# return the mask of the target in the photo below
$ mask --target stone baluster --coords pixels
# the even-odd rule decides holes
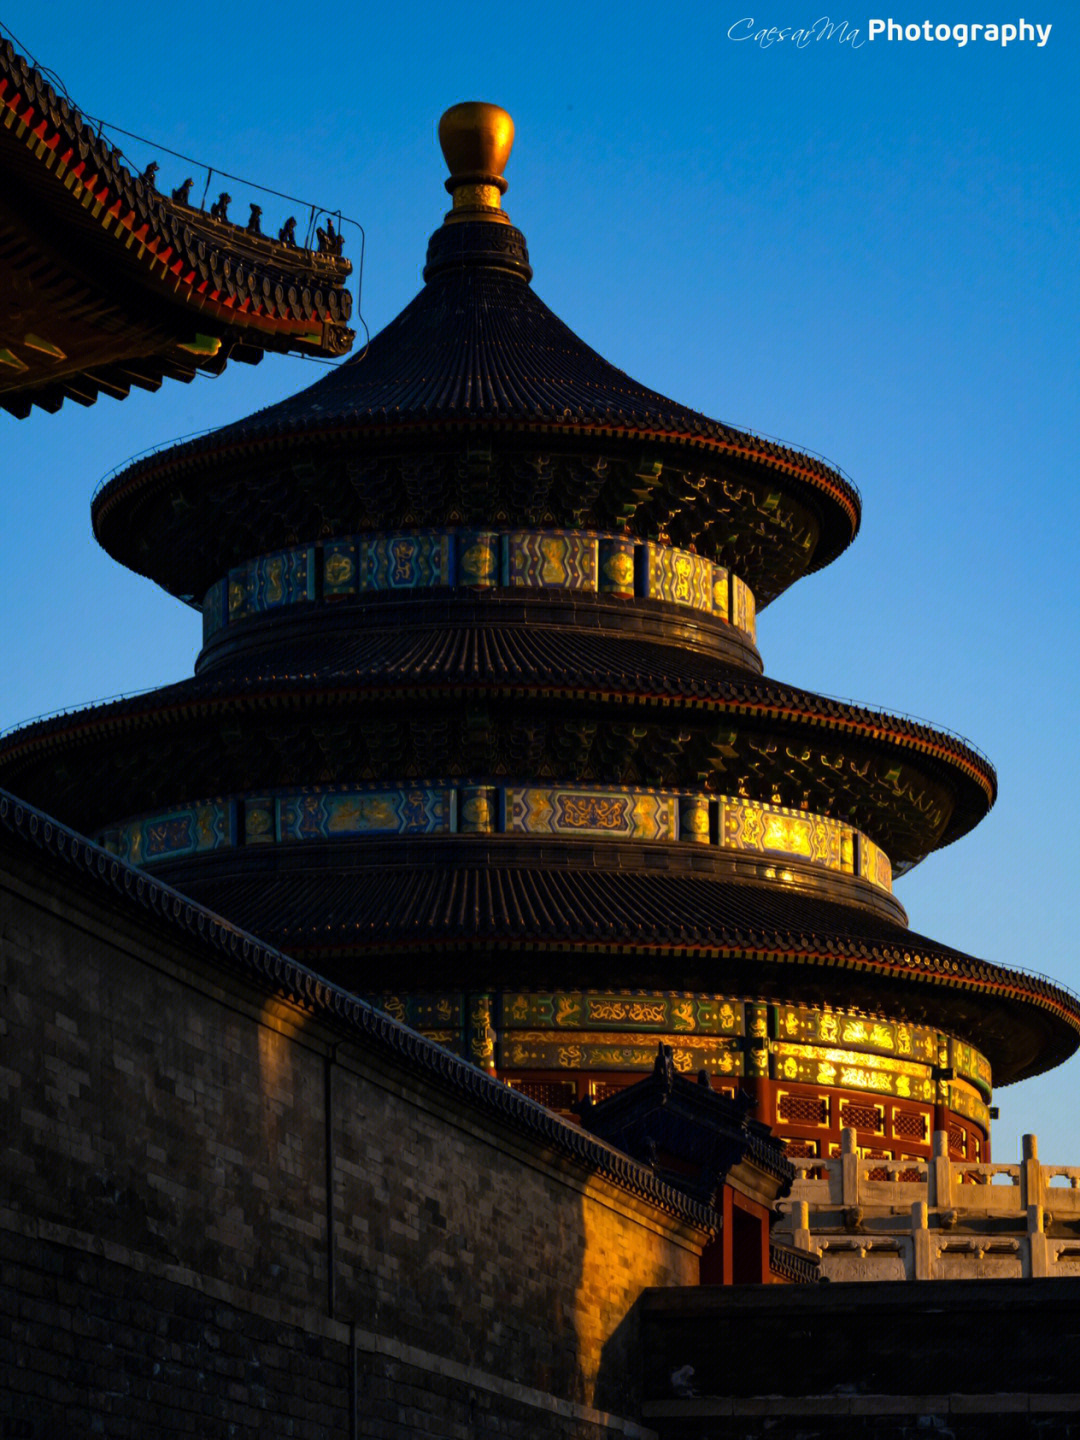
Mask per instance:
[[[916,1201],[911,1206],[912,1223],[913,1275],[914,1280],[927,1280],[933,1278],[933,1260],[931,1244],[931,1236],[928,1226],[928,1205],[926,1201]]]
[[[792,1229],[792,1244],[795,1249],[815,1253],[820,1252],[811,1235],[809,1224],[809,1204],[805,1201],[795,1201],[791,1207],[790,1218]]]
[[[930,1167],[929,1179],[930,1183],[930,1203],[938,1209],[947,1209],[952,1207],[952,1165],[948,1153],[948,1135],[946,1131],[938,1130],[933,1133],[933,1156]]]
[[[1034,1206],[1042,1206],[1045,1201],[1042,1169],[1038,1157],[1037,1137],[1033,1134],[1027,1134],[1022,1137],[1021,1194],[1021,1206],[1029,1211]]]
[[[1050,1274],[1048,1244],[1045,1232],[1046,1214],[1041,1204],[1032,1204],[1027,1206],[1027,1244],[1029,1256],[1029,1265],[1028,1274],[1033,1278],[1045,1278]],[[1026,1149],[1026,1141],[1035,1137],[1024,1136]]]
[[[856,1150],[856,1129],[844,1127],[841,1131],[841,1198],[844,1206],[854,1206],[859,1203],[861,1158]]]

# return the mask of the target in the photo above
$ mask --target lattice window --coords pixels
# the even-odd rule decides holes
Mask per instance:
[[[893,1132],[896,1137],[925,1143],[927,1139],[928,1123],[928,1117],[924,1112],[905,1111],[897,1109],[893,1113]]]
[[[512,1088],[517,1090],[531,1099],[552,1110],[569,1112],[576,1099],[576,1086],[573,1082],[559,1081],[544,1082],[540,1081],[522,1081],[514,1080],[509,1082]]]
[[[884,1133],[884,1107],[850,1102],[844,1102],[841,1107],[841,1126],[874,1133]]]
[[[812,1096],[803,1096],[782,1092],[778,1097],[778,1118],[783,1122],[802,1125],[825,1126],[829,1123],[828,1099]]]
[[[791,1158],[817,1158],[819,1154],[818,1141],[799,1139],[790,1139],[785,1142],[785,1153]]]
[[[959,1158],[967,1158],[967,1133],[963,1126],[952,1124],[949,1128],[949,1154]]]
[[[626,1087],[622,1084],[598,1081],[590,1082],[589,1093],[594,1101],[599,1102],[616,1094]]]

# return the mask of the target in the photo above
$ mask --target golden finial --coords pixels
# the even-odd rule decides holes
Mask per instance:
[[[506,223],[508,218],[501,210],[500,196],[509,188],[502,174],[509,158],[514,138],[514,126],[511,116],[499,106],[483,102],[463,102],[452,107],[443,114],[438,127],[439,140],[451,175],[444,184],[453,197],[453,210],[446,217],[447,221],[486,219]]]

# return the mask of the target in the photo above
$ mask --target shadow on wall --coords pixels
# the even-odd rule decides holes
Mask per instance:
[[[642,1325],[643,1300],[640,1294],[610,1332],[602,1348],[595,1383],[593,1403],[598,1411],[639,1417],[644,1396],[643,1374]]]

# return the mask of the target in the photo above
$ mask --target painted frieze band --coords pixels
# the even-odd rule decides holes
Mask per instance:
[[[741,1076],[743,1072],[743,1055],[732,1042],[701,1037],[692,1040],[683,1035],[661,1035],[647,1040],[633,1034],[597,1035],[585,1033],[572,1039],[554,1039],[549,1032],[513,1032],[503,1037],[500,1049],[502,1066],[511,1069],[554,1070],[647,1071],[655,1065],[658,1041],[670,1044],[676,1070],[691,1073],[702,1070],[720,1075]]]
[[[496,1056],[496,1031],[493,1023],[496,1000],[492,994],[454,992],[431,994],[399,992],[368,995],[362,997],[369,1003],[483,1069],[494,1071]]]
[[[878,1019],[869,1019],[861,1015],[784,1004],[777,1009],[776,1037],[790,1043],[835,1046],[916,1061],[926,1065],[939,1063],[940,1032],[930,1027]],[[990,1068],[980,1056],[988,1077]],[[974,1055],[979,1054],[970,1047],[965,1047]]]
[[[788,1043],[776,1042],[770,1053],[770,1072],[773,1079],[848,1089],[862,1090],[930,1103],[936,1099],[936,1084],[931,1066],[850,1050]]]
[[[238,844],[235,800],[215,799],[145,817],[99,834],[98,841],[106,850],[133,865],[142,866],[161,860],[181,858]]]
[[[592,838],[673,841],[678,838],[679,797],[670,793],[638,790],[619,793],[573,787],[499,787],[501,828],[504,833],[569,835]]]
[[[453,832],[454,790],[433,787],[404,790],[342,790],[278,796],[274,802],[275,838],[281,842],[343,838],[367,835],[426,835]]]
[[[930,1027],[845,1011],[682,992],[604,991],[501,991],[478,996],[454,992],[431,994],[373,994],[365,997],[374,1005],[472,1060],[512,1071],[650,1071],[659,1041],[672,1046],[676,1069],[848,1090],[932,1105],[936,1100],[986,1130],[989,1124],[990,1066],[975,1048]],[[943,1061],[964,1052],[967,1068],[981,1074],[981,1095],[965,1082],[950,1084],[944,1077]]]
[[[440,587],[545,589],[659,600],[716,616],[756,640],[756,612],[754,595],[742,579],[707,558],[654,541],[559,530],[451,530],[357,535],[279,551],[245,562],[209,588],[202,602],[204,645],[226,625],[285,605],[356,597],[366,592],[411,591]]]
[[[854,873],[854,832],[851,827],[830,819],[778,806],[764,805],[724,797],[719,802],[721,843],[731,848],[805,860],[842,873]]]
[[[215,617],[220,617],[224,607],[226,621],[231,623],[257,613],[264,613],[281,607],[315,600],[315,555],[310,547],[280,551],[252,560],[229,572],[225,603],[223,608],[220,595],[214,598],[212,606]]]
[[[498,1019],[499,1031],[549,1028],[561,1031],[633,1029],[642,1032],[741,1036],[746,1032],[743,1002],[695,994],[604,992],[506,992],[499,998]]]
[[[847,875],[861,876],[881,890],[891,892],[891,870],[887,857],[860,833],[833,819],[746,800],[644,788],[568,785],[418,784],[410,786],[323,786],[201,801],[147,817],[135,818],[98,832],[100,844],[133,865],[174,859],[238,844],[261,845],[350,838],[450,834],[503,834],[704,845],[777,859],[784,880],[783,862],[801,862]],[[865,868],[860,860],[866,847],[874,851],[874,864]]]
[[[949,1061],[958,1078],[966,1080],[977,1088],[988,1102],[991,1094],[992,1080],[989,1062],[973,1046],[957,1040],[950,1040]]]
[[[882,888],[891,890],[892,875],[891,864],[884,852],[866,837],[860,837],[859,850],[859,873],[863,879]]]

